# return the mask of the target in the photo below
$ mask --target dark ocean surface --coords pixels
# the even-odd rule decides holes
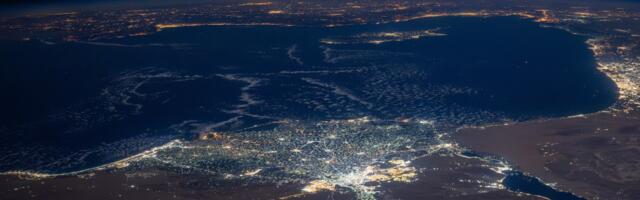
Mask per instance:
[[[31,170],[46,172],[65,172],[88,168],[123,158],[177,138],[190,138],[202,131],[238,131],[249,126],[285,119],[312,121],[317,120],[344,119],[366,116],[383,119],[411,118],[432,120],[443,129],[466,125],[562,116],[598,111],[612,104],[617,96],[615,85],[603,74],[597,71],[595,61],[585,42],[586,38],[555,29],[541,27],[535,23],[513,17],[478,18],[446,17],[389,24],[346,26],[342,27],[214,26],[167,29],[152,35],[88,42],[0,41],[0,88],[3,92],[0,109],[0,171]]]

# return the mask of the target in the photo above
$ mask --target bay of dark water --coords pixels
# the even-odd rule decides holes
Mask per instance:
[[[503,181],[503,183],[508,189],[513,191],[526,193],[530,194],[544,197],[553,200],[584,200],[584,199],[567,192],[558,191],[549,186],[548,186],[541,182],[536,178],[527,176],[520,172],[512,171],[508,175]]]

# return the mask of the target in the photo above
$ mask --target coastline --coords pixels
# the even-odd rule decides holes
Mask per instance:
[[[593,186],[586,184],[580,184],[558,174],[548,173],[552,170],[546,170],[546,157],[531,157],[532,154],[540,153],[539,144],[553,143],[561,135],[563,139],[557,142],[577,142],[573,140],[587,139],[598,135],[586,134],[562,133],[570,135],[566,136],[553,131],[562,130],[563,126],[583,128],[591,130],[589,125],[597,126],[603,118],[608,124],[603,124],[604,127],[621,128],[616,122],[617,119],[630,120],[637,120],[628,124],[637,123],[639,113],[624,113],[614,114],[608,110],[590,114],[548,119],[539,119],[531,121],[489,125],[480,127],[461,127],[451,137],[462,145],[473,150],[503,157],[513,163],[524,172],[540,178],[546,182],[556,183],[558,188],[576,193],[585,197],[601,197],[609,198],[613,196],[605,196],[612,192],[602,188],[604,194],[593,194],[589,193]],[[153,149],[128,157],[122,160],[92,168],[75,172],[59,174],[45,174],[25,172],[9,172],[0,174],[0,176],[7,175],[24,176],[33,178],[38,180],[42,178],[56,178],[56,180],[67,180],[71,179],[77,182],[76,178],[84,179],[84,174],[96,174],[110,180],[114,177],[126,176],[127,173],[115,172],[104,172],[120,168],[119,166],[126,166],[127,162],[149,154],[144,152],[152,151]],[[284,194],[296,195],[292,191],[299,192],[302,186],[285,184],[285,187],[266,185],[264,190],[259,186],[244,186],[232,190],[241,190],[232,193],[244,193],[242,188],[254,188],[250,194],[256,191],[268,193],[277,193],[284,188]],[[512,143],[517,139],[522,141],[522,137],[509,138],[510,133],[532,130],[536,130],[540,126],[546,127],[555,124],[563,124],[556,127],[551,127],[542,131],[552,131],[551,135],[535,133],[526,134],[528,138],[534,138],[535,140],[526,139],[521,143]],[[507,138],[506,142],[500,144],[514,145],[500,149],[491,149],[497,142]],[[504,194],[499,192],[494,196],[489,195],[482,197],[489,199],[490,197],[514,198],[512,193]],[[611,79],[615,81],[611,74],[602,70],[599,66],[598,70],[605,74]],[[524,148],[520,151],[510,152],[512,149]],[[385,193],[400,194],[391,190]],[[114,182],[105,181],[104,183],[114,184]],[[205,180],[204,176],[196,178]],[[312,198],[316,196],[306,196],[305,198]],[[129,179],[118,183],[122,184]],[[222,188],[221,190],[228,190],[228,188]],[[494,136],[492,131],[497,131]],[[9,178],[10,181],[18,181]],[[331,191],[330,196],[335,193]],[[318,195],[329,195],[324,193]],[[401,188],[394,188],[401,191]],[[419,186],[414,189],[419,190]]]
[[[501,157],[508,161],[517,169],[525,173],[538,178],[561,190],[568,191],[588,199],[635,199],[640,198],[640,192],[633,190],[640,186],[640,171],[639,158],[634,154],[640,151],[640,112],[598,112],[580,117],[573,117],[524,122],[500,126],[464,128],[451,135],[451,139],[462,146],[478,153]]]
[[[505,199],[542,200],[546,198],[515,192],[504,189],[499,182],[504,179],[505,175],[488,168],[486,162],[480,159],[460,156],[444,150],[439,153],[435,153],[413,160],[411,166],[421,169],[416,178],[410,182],[390,182],[382,181],[377,194],[360,194],[352,188],[347,188],[342,186],[326,187],[322,185],[312,188],[302,182],[268,182],[252,179],[227,180],[214,178],[207,174],[184,172],[177,172],[161,168],[139,169],[110,169],[79,175],[69,175],[46,179],[25,179],[15,176],[0,175],[0,195],[8,199],[111,199],[122,198],[145,199],[281,199],[394,199]]]

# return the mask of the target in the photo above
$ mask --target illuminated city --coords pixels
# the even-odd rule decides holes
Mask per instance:
[[[406,1],[386,0],[343,1],[289,0],[243,1],[207,1],[154,3],[69,3],[32,10],[19,8],[39,5],[8,3],[0,20],[3,62],[2,86],[8,96],[4,101],[0,134],[8,140],[0,145],[1,199],[446,199],[640,199],[640,160],[637,156],[640,137],[640,3],[631,1],[482,1],[460,0]]]

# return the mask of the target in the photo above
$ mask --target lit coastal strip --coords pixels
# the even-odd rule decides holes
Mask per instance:
[[[365,33],[347,37],[337,38],[329,38],[323,39],[319,42],[329,45],[348,44],[357,44],[361,43],[376,44],[380,44],[390,42],[399,42],[409,40],[414,40],[423,38],[428,37],[438,37],[447,36],[447,33],[441,33],[439,28],[433,28],[435,29],[419,30],[415,31],[393,32],[385,32]]]
[[[593,38],[586,41],[597,60],[598,70],[606,74],[617,86],[619,95],[617,105],[612,106],[610,110],[617,111],[621,111],[627,113],[640,107],[640,77],[638,76],[640,73],[640,65],[636,59],[629,58],[625,59],[621,59],[618,61],[610,61],[606,62],[598,59],[607,56],[611,53],[610,51],[611,47],[607,44],[607,40],[604,38]]]
[[[483,17],[495,15],[487,12],[486,12],[481,11],[479,12],[462,12],[442,13],[428,13],[416,16],[400,19],[395,20],[395,22],[411,21],[412,20],[427,18],[444,17],[456,16],[463,17]]]
[[[157,152],[166,149],[175,147],[181,144],[183,142],[180,140],[173,140],[165,144],[148,150],[147,150],[135,155],[113,162],[98,166],[77,171],[68,172],[62,173],[45,173],[29,171],[9,171],[0,173],[0,175],[10,175],[19,177],[24,179],[33,180],[37,180],[49,178],[53,178],[63,176],[69,176],[80,175],[97,171],[109,169],[119,169],[128,167],[130,163],[155,156]]]
[[[155,27],[158,32],[163,30],[175,28],[188,27],[212,26],[278,26],[287,27],[296,26],[292,24],[270,23],[237,23],[213,22],[210,22],[212,23],[182,23],[160,24],[156,24]]]

